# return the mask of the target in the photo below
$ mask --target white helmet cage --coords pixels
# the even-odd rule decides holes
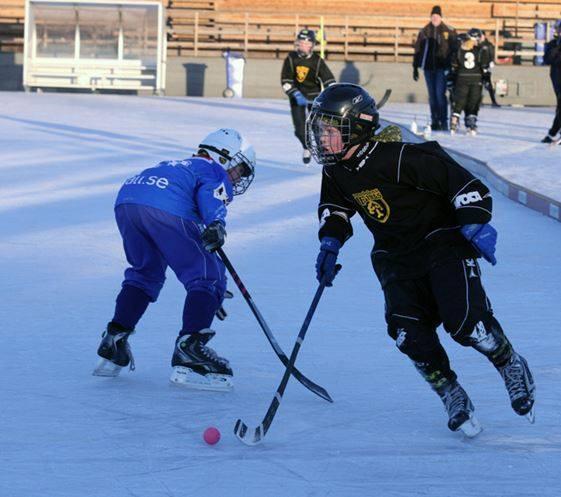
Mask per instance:
[[[206,137],[202,141],[199,145],[199,150],[202,150],[208,154],[212,160],[221,165],[232,181],[234,195],[240,195],[244,193],[250,185],[254,178],[256,158],[254,149],[236,130],[228,128],[222,128],[211,133]]]

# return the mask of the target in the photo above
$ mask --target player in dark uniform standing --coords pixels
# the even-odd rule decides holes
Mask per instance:
[[[482,96],[483,82],[482,78],[485,71],[489,70],[489,66],[492,61],[489,50],[482,50],[478,43],[480,29],[471,29],[457,51],[452,61],[452,71],[454,83],[454,97],[453,112],[450,124],[450,131],[453,135],[457,131],[462,110],[465,114],[465,124],[467,132],[473,135],[477,134],[477,120]]]
[[[493,69],[495,57],[495,46],[487,39],[484,31],[476,28],[473,28],[477,30],[477,35],[480,48],[482,52],[489,52],[485,56],[491,61],[487,69],[484,70],[482,78],[483,84],[486,90],[488,91],[493,107],[502,107],[497,101],[494,87],[493,87],[491,70]]]
[[[307,124],[308,145],[315,159],[324,166],[319,209],[321,249],[316,262],[317,278],[327,277],[331,284],[339,250],[352,235],[351,217],[357,212],[374,236],[375,244],[371,254],[374,268],[384,292],[388,333],[396,342],[397,347],[412,360],[416,368],[442,400],[449,416],[448,428],[455,431],[460,429],[470,437],[481,430],[474,416],[474,406],[459,382],[435,331],[441,323],[454,340],[464,346],[472,347],[487,357],[503,377],[513,410],[533,421],[534,383],[525,359],[514,350],[493,313],[482,285],[478,258],[482,257],[495,265],[496,230],[490,225],[492,205],[491,193],[484,184],[456,162],[435,142],[412,144],[399,141],[385,142],[373,133],[379,126],[378,110],[372,97],[360,86],[349,84],[336,84],[325,90],[314,102]]]
[[[553,123],[546,136],[542,139],[542,143],[547,143],[552,144],[556,143],[561,144],[561,138],[557,136],[561,129],[561,19],[555,22],[554,29],[555,34],[554,38],[545,45],[544,56],[544,64],[550,65],[550,76],[554,91],[556,95],[557,103],[556,111]]]
[[[296,50],[289,53],[284,61],[281,76],[282,89],[289,96],[292,118],[296,136],[303,146],[303,163],[308,164],[312,158],[305,144],[305,130],[306,112],[314,98],[318,96],[322,89],[334,83],[335,79],[325,62],[320,56],[313,52],[316,41],[315,31],[303,28],[298,34],[296,40]]]

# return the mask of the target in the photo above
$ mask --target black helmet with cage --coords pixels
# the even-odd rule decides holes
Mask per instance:
[[[467,32],[467,36],[471,39],[475,41],[480,42],[482,39],[484,34],[482,30],[478,28],[472,28]]]
[[[332,165],[340,161],[347,153],[351,147],[369,140],[379,126],[379,115],[375,100],[365,89],[358,85],[347,83],[332,84],[322,92],[314,101],[306,123],[306,143],[315,160],[322,165]],[[329,146],[327,136],[334,132],[338,133],[341,146],[335,150]]]
[[[310,29],[301,29],[297,35],[296,40],[306,40],[312,42],[314,46],[316,43],[316,35],[314,31]]]

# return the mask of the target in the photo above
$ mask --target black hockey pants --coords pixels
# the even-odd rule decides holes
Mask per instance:
[[[480,279],[480,270],[476,259],[457,259],[448,261],[432,269],[429,274],[419,279],[390,282],[384,289],[386,308],[386,319],[389,334],[396,342],[397,347],[410,358],[423,377],[436,389],[446,382],[456,380],[456,375],[451,368],[447,355],[439,340],[436,329],[441,323],[454,340],[464,346],[470,346],[482,353],[496,366],[504,363],[510,356],[512,347],[494,316]]]
[[[295,135],[301,143],[303,148],[306,148],[305,135],[305,125],[307,114],[306,110],[311,108],[310,103],[307,107],[305,106],[298,106],[295,100],[291,98],[290,103],[291,112],[294,128],[294,133]]]
[[[464,111],[467,125],[467,116],[477,116],[479,111],[480,104],[482,96],[482,83],[480,79],[471,77],[469,78],[463,78],[459,77],[456,83],[454,93],[454,98],[453,113],[459,115]]]
[[[557,105],[555,117],[552,126],[549,131],[549,135],[551,136],[555,136],[561,129],[561,92],[560,92],[556,94],[557,100]]]

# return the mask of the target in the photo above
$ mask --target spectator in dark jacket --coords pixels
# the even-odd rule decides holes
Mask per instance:
[[[544,64],[550,65],[550,76],[557,99],[557,105],[555,117],[552,126],[548,132],[548,135],[541,141],[544,143],[551,143],[555,141],[561,142],[555,137],[561,129],[561,19],[556,22],[554,27],[555,31],[554,38],[545,45]]]
[[[456,31],[442,22],[442,11],[440,6],[433,6],[431,13],[431,22],[419,31],[415,47],[413,79],[417,81],[419,77],[419,68],[423,69],[428,91],[431,112],[432,130],[448,130],[448,104],[446,96],[446,83],[447,75],[450,69],[451,55],[455,48],[456,38]]]

